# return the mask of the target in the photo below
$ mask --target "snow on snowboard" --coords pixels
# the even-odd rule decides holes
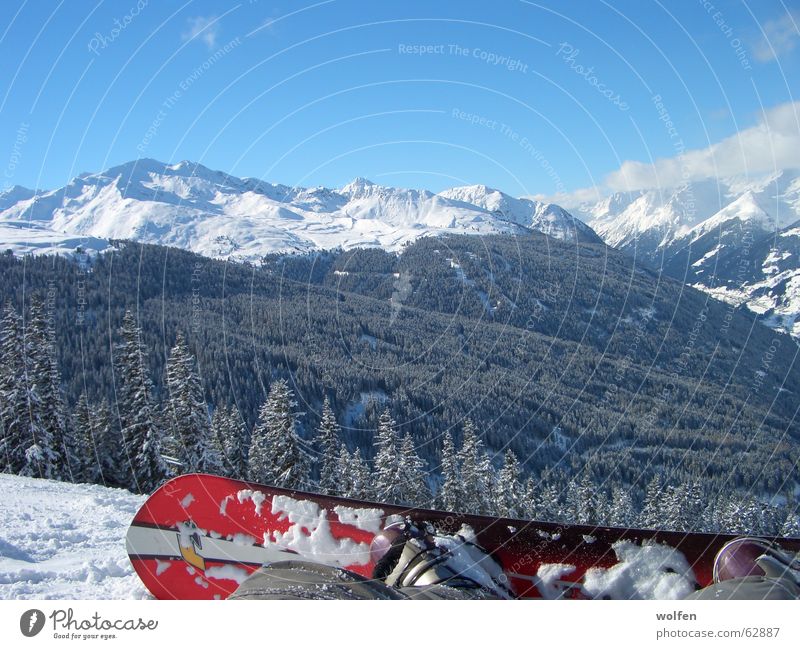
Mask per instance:
[[[732,536],[667,532],[535,522],[460,514],[371,503],[283,489],[206,474],[187,474],[170,480],[155,491],[136,514],[127,534],[127,550],[133,566],[147,588],[157,599],[225,599],[261,564],[298,558],[345,568],[371,578],[370,541],[388,522],[408,518],[417,524],[430,523],[439,534],[456,534],[465,526],[475,532],[478,542],[500,562],[515,594],[520,598],[591,597],[622,598],[679,598],[711,582],[715,552]],[[800,551],[800,540],[782,540],[787,550]]]

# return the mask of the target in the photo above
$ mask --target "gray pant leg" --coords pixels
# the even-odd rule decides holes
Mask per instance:
[[[263,566],[242,583],[227,599],[234,600],[375,600],[408,599],[403,594],[380,581],[367,579],[347,570],[304,561],[283,561]]]

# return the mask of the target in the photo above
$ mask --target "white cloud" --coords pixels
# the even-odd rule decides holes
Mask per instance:
[[[198,16],[187,19],[188,29],[181,36],[183,41],[189,41],[198,38],[207,45],[210,50],[216,48],[219,29],[218,20],[216,16],[202,17],[204,16]]]
[[[769,62],[793,51],[800,37],[798,26],[800,22],[800,11],[788,12],[779,18],[765,22],[762,27],[764,32],[761,36],[759,41],[753,45],[753,54],[757,61]]]
[[[567,208],[593,203],[612,192],[624,192],[655,188],[680,186],[686,182],[718,177],[747,176],[768,173],[777,169],[800,168],[800,102],[787,102],[764,112],[756,124],[703,149],[688,150],[681,156],[659,159],[652,163],[636,161],[625,161],[620,168],[608,174],[601,185],[577,190],[573,192],[535,197],[541,200],[554,202]]]
[[[659,160],[652,164],[635,161],[625,161],[620,168],[606,177],[605,184],[614,191],[623,191],[664,186],[673,186],[688,181],[714,177],[756,174],[783,168],[800,167],[800,102],[787,102],[771,109],[761,115],[758,123],[705,148],[686,151],[683,155]]]

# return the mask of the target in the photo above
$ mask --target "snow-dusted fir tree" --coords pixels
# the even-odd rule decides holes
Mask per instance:
[[[402,487],[405,468],[401,466],[399,448],[395,423],[387,407],[380,416],[374,444],[376,450],[374,468],[374,494],[376,499],[381,502],[394,503],[401,503],[404,495]]]
[[[347,464],[342,465],[348,467],[347,471],[342,473],[342,483],[346,489],[345,495],[348,497],[361,500],[367,500],[374,499],[374,488],[372,484],[372,476],[369,465],[362,457],[360,449],[356,448],[353,454],[349,454],[345,446],[343,444],[340,456],[344,460],[346,455]]]
[[[73,477],[75,481],[100,484],[104,482],[101,460],[102,451],[95,427],[96,416],[88,401],[86,394],[82,393],[74,409],[72,426],[77,448],[77,457],[80,463],[73,471]]]
[[[129,489],[139,492],[149,492],[159,485],[170,473],[161,453],[163,432],[157,424],[152,394],[152,386],[146,366],[145,352],[141,340],[141,332],[134,316],[130,311],[126,311],[120,333],[122,340],[115,348],[116,377],[118,381],[117,396],[117,405],[121,422],[121,429],[128,466],[126,485]]]
[[[463,508],[465,512],[477,514],[490,514],[492,507],[492,493],[493,471],[489,458],[471,420],[467,419],[464,425],[462,446],[457,456],[464,490],[464,499]]]
[[[437,506],[446,511],[456,512],[463,511],[464,499],[463,484],[461,478],[457,452],[455,446],[451,432],[448,430],[444,433],[441,454],[441,465],[442,483],[437,495]]]
[[[25,332],[30,342],[28,349],[30,356],[29,360],[36,389],[40,400],[42,425],[48,434],[53,451],[53,466],[50,472],[53,478],[75,481],[73,473],[79,471],[80,461],[76,456],[76,444],[69,427],[62,390],[55,327],[55,323],[47,313],[44,301],[34,293],[31,297],[30,320]]]
[[[611,491],[611,500],[609,512],[607,518],[604,522],[609,525],[621,527],[630,527],[635,526],[636,520],[636,515],[631,495],[630,490],[617,485],[613,485]]]
[[[0,429],[2,433],[0,440],[0,465],[6,473],[20,473],[25,463],[25,450],[31,443],[27,428],[27,403],[25,397],[25,372],[20,317],[10,302],[5,304],[0,331]]]
[[[36,314],[38,299],[34,299],[34,316],[22,327],[22,347],[23,373],[18,379],[22,385],[25,412],[23,417],[24,427],[23,438],[25,443],[24,462],[19,474],[43,478],[60,478],[59,455],[55,447],[52,430],[45,425],[45,407],[40,390],[42,378],[46,376],[48,371],[44,349],[46,344],[40,318]]]
[[[175,344],[172,349],[166,366],[166,380],[168,391],[167,416],[172,435],[178,442],[179,457],[183,472],[198,472],[220,474],[223,470],[222,450],[216,438],[212,433],[208,411],[201,382],[195,366],[195,361],[182,334],[178,333]]]
[[[779,532],[782,537],[800,538],[800,512],[790,507],[787,510],[785,519]]]
[[[339,487],[341,480],[340,472],[347,469],[347,465],[341,465],[339,456],[341,432],[327,394],[323,403],[320,423],[317,433],[317,442],[319,449],[319,490],[323,493],[334,495],[340,494]]]
[[[128,476],[128,460],[121,432],[117,425],[118,419],[113,416],[112,410],[107,400],[103,399],[93,411],[93,424],[94,438],[98,448],[98,458],[101,466],[103,483],[110,486],[124,487]]]
[[[249,442],[246,429],[239,413],[235,408],[228,408],[221,406],[214,411],[211,422],[212,435],[222,447],[224,458],[224,474],[237,479],[245,479],[247,475],[247,458]]]
[[[497,515],[512,518],[521,517],[524,513],[522,500],[523,490],[521,479],[521,469],[518,459],[512,450],[508,449],[505,454],[503,466],[498,475],[494,493],[494,509]]]
[[[260,410],[258,420],[252,433],[248,461],[248,475],[251,480],[291,489],[301,489],[308,486],[309,459],[297,432],[295,411],[296,403],[293,399],[293,394],[286,380],[278,379],[271,385],[268,397]]]
[[[638,526],[650,529],[658,529],[663,528],[662,520],[664,515],[663,508],[663,494],[660,476],[656,474],[647,485],[644,498],[642,509],[639,515]]]
[[[526,498],[528,502],[528,514],[531,519],[552,522],[566,522],[569,518],[566,509],[564,494],[556,483],[546,476],[536,480],[531,477],[526,483]]]
[[[427,472],[425,463],[416,452],[414,441],[410,431],[407,431],[403,437],[399,449],[399,458],[402,469],[400,478],[401,494],[400,502],[418,507],[429,507],[431,503],[431,494],[425,480]]]

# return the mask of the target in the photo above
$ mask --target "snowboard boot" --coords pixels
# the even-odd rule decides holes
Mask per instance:
[[[785,600],[800,599],[800,558],[789,554],[776,544],[767,540],[754,537],[740,537],[725,544],[716,555],[713,568],[713,576],[714,584],[690,596],[691,599],[706,599]]]
[[[498,561],[476,543],[474,533],[468,528],[462,528],[458,534],[452,536],[437,534],[430,525],[419,526],[409,521],[389,525],[373,539],[370,550],[374,564],[373,577],[413,598],[438,599],[511,599],[515,596]]]

